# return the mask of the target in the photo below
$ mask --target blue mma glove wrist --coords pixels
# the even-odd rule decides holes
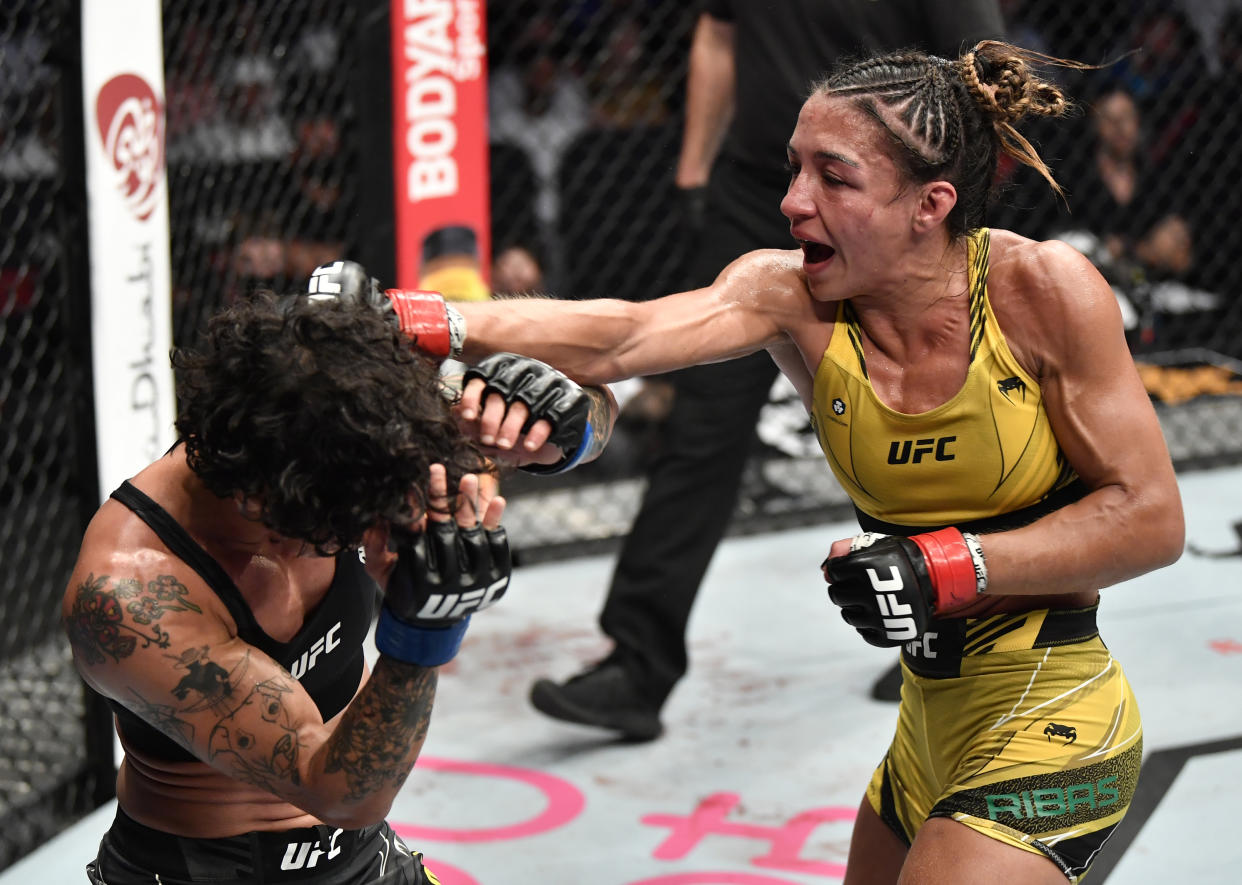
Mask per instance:
[[[376,627],[375,638],[376,647],[382,654],[410,664],[426,667],[434,667],[448,662],[456,656],[470,620],[469,616],[449,626],[437,628],[418,628],[401,621],[385,605],[381,610]]]

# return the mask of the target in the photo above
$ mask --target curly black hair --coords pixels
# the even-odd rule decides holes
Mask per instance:
[[[463,474],[487,471],[487,463],[472,442],[462,434],[441,391],[436,365],[410,348],[408,340],[378,312],[368,307],[261,293],[224,310],[212,318],[198,347],[173,351],[180,411],[175,424],[192,470],[214,494],[225,497],[239,494],[259,505],[261,522],[279,535],[305,541],[322,553],[358,546],[367,530],[378,525],[409,525],[428,507],[429,465],[444,463],[452,490]]]

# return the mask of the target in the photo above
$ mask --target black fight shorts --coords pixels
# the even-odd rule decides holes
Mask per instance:
[[[139,824],[118,808],[116,819],[102,840],[96,859],[86,866],[88,880],[95,885],[194,885],[232,883],[243,885],[269,885],[273,883],[312,883],[316,885],[440,885],[436,877],[422,865],[421,854],[410,851],[386,822],[357,830],[344,830],[325,825],[275,832],[253,832],[227,838],[205,839],[179,837]]]

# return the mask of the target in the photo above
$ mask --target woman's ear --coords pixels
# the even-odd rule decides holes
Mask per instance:
[[[915,208],[913,223],[918,233],[926,233],[943,223],[957,202],[957,195],[955,187],[947,181],[937,180],[925,184],[921,187],[919,200]]]

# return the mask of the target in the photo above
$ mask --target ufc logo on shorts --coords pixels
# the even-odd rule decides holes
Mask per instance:
[[[312,295],[319,294],[323,296],[340,295],[341,287],[338,276],[342,269],[344,262],[338,261],[330,265],[316,268],[313,272],[308,282],[308,293]]]
[[[478,589],[459,594],[431,594],[417,615],[421,619],[433,620],[440,619],[458,619],[474,612],[485,609],[494,603],[497,592],[503,591],[509,581],[507,576],[482,589]]]
[[[320,842],[292,842],[287,844],[280,868],[284,871],[315,867],[322,856],[331,861],[343,851],[336,843],[343,830],[339,828],[332,833],[327,852],[323,850]]]
[[[913,611],[910,605],[899,601],[899,595],[905,588],[896,567],[890,567],[890,578],[881,578],[876,570],[868,568],[867,573],[876,596],[877,606],[881,615],[886,636],[889,640],[901,642],[913,639],[917,636],[918,631],[912,615]]]

